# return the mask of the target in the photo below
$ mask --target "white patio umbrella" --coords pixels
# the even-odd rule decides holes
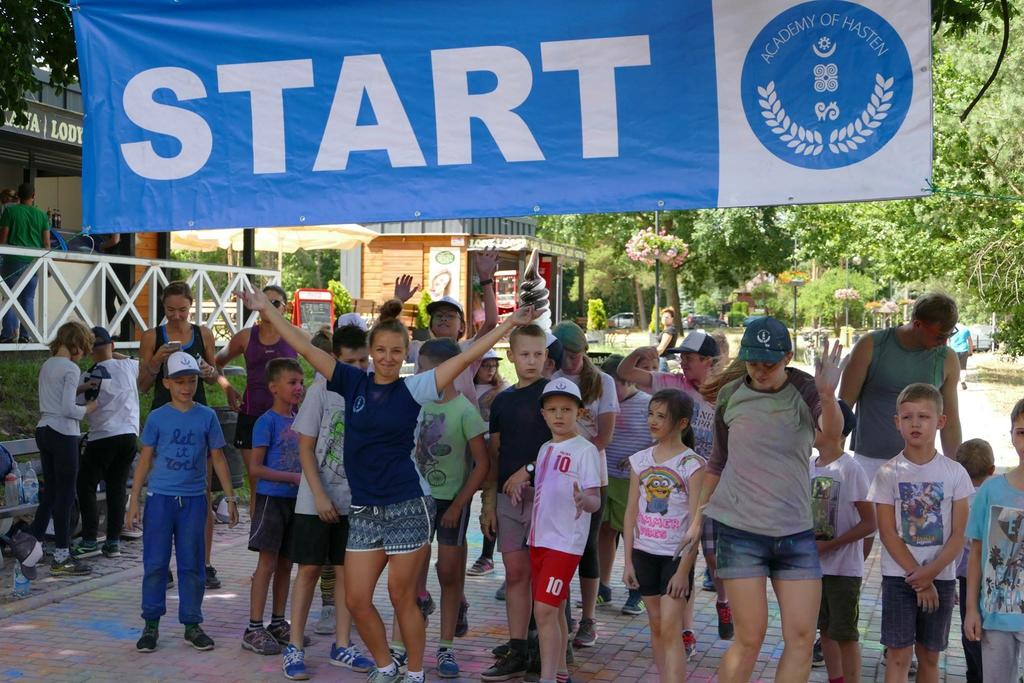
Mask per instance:
[[[255,228],[255,251],[276,252],[278,256],[278,267],[280,270],[282,254],[295,252],[300,249],[315,249],[342,250],[368,243],[378,236],[376,232],[357,224],[338,224],[332,225]],[[218,230],[198,230],[176,231],[171,233],[171,249],[206,251],[230,248],[235,251],[243,250],[243,229],[222,229]]]

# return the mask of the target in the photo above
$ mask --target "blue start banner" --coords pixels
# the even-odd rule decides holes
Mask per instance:
[[[85,106],[83,177],[84,225],[94,233],[693,208],[884,199],[924,194],[931,171],[930,9],[928,0],[814,0],[626,0],[594,3],[588,0],[346,0],[72,0]]]

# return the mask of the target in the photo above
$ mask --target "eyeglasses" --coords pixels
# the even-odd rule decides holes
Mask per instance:
[[[938,327],[938,323],[926,323],[932,330],[936,330],[933,333],[937,341],[946,341],[957,334],[959,330],[958,326],[955,326],[950,330],[946,332],[941,332],[937,331]]]
[[[271,299],[270,302],[275,308],[282,308],[285,304],[286,303],[282,300]]]

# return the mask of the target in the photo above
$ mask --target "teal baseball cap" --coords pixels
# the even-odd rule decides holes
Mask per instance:
[[[792,342],[788,328],[781,321],[769,316],[765,316],[754,319],[747,325],[742,338],[738,358],[743,361],[750,362],[777,363],[792,351]]]

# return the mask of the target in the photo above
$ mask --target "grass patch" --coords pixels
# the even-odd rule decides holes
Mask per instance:
[[[998,414],[1008,417],[1017,401],[1024,398],[1024,365],[989,354],[975,355],[973,365],[968,382],[979,384],[984,391],[992,409]]]

